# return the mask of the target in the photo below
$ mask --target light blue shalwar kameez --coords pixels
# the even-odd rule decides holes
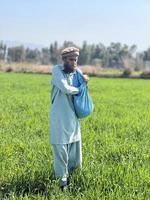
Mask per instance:
[[[78,94],[81,89],[73,86],[72,87],[73,81],[73,77],[76,72],[68,74],[64,73],[64,65],[60,64],[53,67],[52,73],[51,88],[51,100],[50,123],[50,142],[53,147],[54,165],[55,177],[61,177],[62,179],[67,177],[69,172],[75,168],[79,166],[81,167],[82,162],[81,141],[80,123],[75,113],[73,102],[73,95]],[[78,68],[78,70],[82,73]]]

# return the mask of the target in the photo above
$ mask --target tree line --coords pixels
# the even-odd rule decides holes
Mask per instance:
[[[146,63],[150,62],[150,48],[142,52],[138,53],[137,50],[137,46],[135,45],[128,46],[127,44],[122,44],[118,42],[116,43],[110,43],[109,47],[101,43],[95,44],[89,44],[85,41],[83,42],[81,47],[80,47],[76,45],[72,42],[70,41],[66,41],[60,46],[56,40],[55,42],[50,44],[49,47],[47,47],[40,49],[35,49],[25,48],[23,45],[19,46],[12,47],[8,47],[2,42],[0,42],[0,60],[7,62],[28,62],[42,64],[53,64],[53,65],[61,62],[61,58],[60,54],[62,49],[69,46],[75,46],[79,48],[80,50],[80,54],[78,64],[81,65],[91,65],[99,67],[116,68],[124,68],[131,67],[138,70],[139,69],[145,65],[145,63]]]

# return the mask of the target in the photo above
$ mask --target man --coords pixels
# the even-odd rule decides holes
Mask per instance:
[[[63,50],[61,54],[63,62],[64,63],[54,66],[52,71],[51,92],[51,101],[50,124],[50,141],[52,145],[53,149],[54,165],[55,176],[61,178],[60,185],[62,190],[66,189],[68,184],[67,179],[69,173],[78,167],[81,167],[82,163],[81,141],[80,124],[78,119],[75,113],[73,102],[73,95],[80,93],[80,87],[78,88],[73,86],[73,78],[76,72],[79,68],[78,69],[77,64],[79,53],[79,49],[72,47],[68,47]],[[88,82],[88,76],[83,74],[84,79]]]

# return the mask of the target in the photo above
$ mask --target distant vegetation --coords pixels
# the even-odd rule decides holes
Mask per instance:
[[[101,75],[102,70],[107,70],[116,69],[122,72],[122,77],[127,77],[131,76],[134,72],[138,72],[138,76],[143,77],[150,78],[150,47],[146,50],[142,52],[137,52],[137,46],[135,45],[127,46],[129,45],[118,43],[111,43],[108,47],[101,43],[95,44],[88,44],[85,40],[81,47],[77,46],[77,45],[70,41],[66,41],[60,46],[57,41],[51,44],[47,47],[40,49],[34,49],[26,48],[22,46],[7,47],[1,40],[0,45],[0,70],[10,72],[10,71],[23,72],[34,72],[47,73],[51,72],[51,66],[62,62],[60,54],[62,49],[69,46],[75,46],[80,48],[80,55],[78,63],[81,66],[88,66],[88,70],[84,67],[83,71],[88,71],[88,74],[95,75]],[[139,75],[142,73],[142,76]]]
[[[143,52],[139,53],[137,51],[137,46],[135,45],[129,46],[125,44],[117,43],[112,43],[108,46],[107,47],[101,43],[97,44],[88,44],[85,40],[80,48],[79,46],[80,50],[79,65],[90,65],[102,67],[107,68],[127,68],[131,67],[135,69],[136,70],[138,70],[149,65],[150,59],[150,48],[149,48]],[[1,61],[10,62],[28,62],[42,64],[55,64],[61,62],[61,60],[60,53],[63,48],[70,46],[78,46],[72,43],[74,42],[67,41],[66,40],[62,46],[58,45],[57,41],[53,42],[55,43],[49,45],[49,48],[35,49],[31,49],[23,47],[25,46],[8,47],[2,42],[0,42],[0,59]]]

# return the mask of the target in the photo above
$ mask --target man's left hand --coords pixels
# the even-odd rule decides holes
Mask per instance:
[[[86,75],[83,75],[84,80],[87,82],[89,81],[89,76],[85,74]]]

